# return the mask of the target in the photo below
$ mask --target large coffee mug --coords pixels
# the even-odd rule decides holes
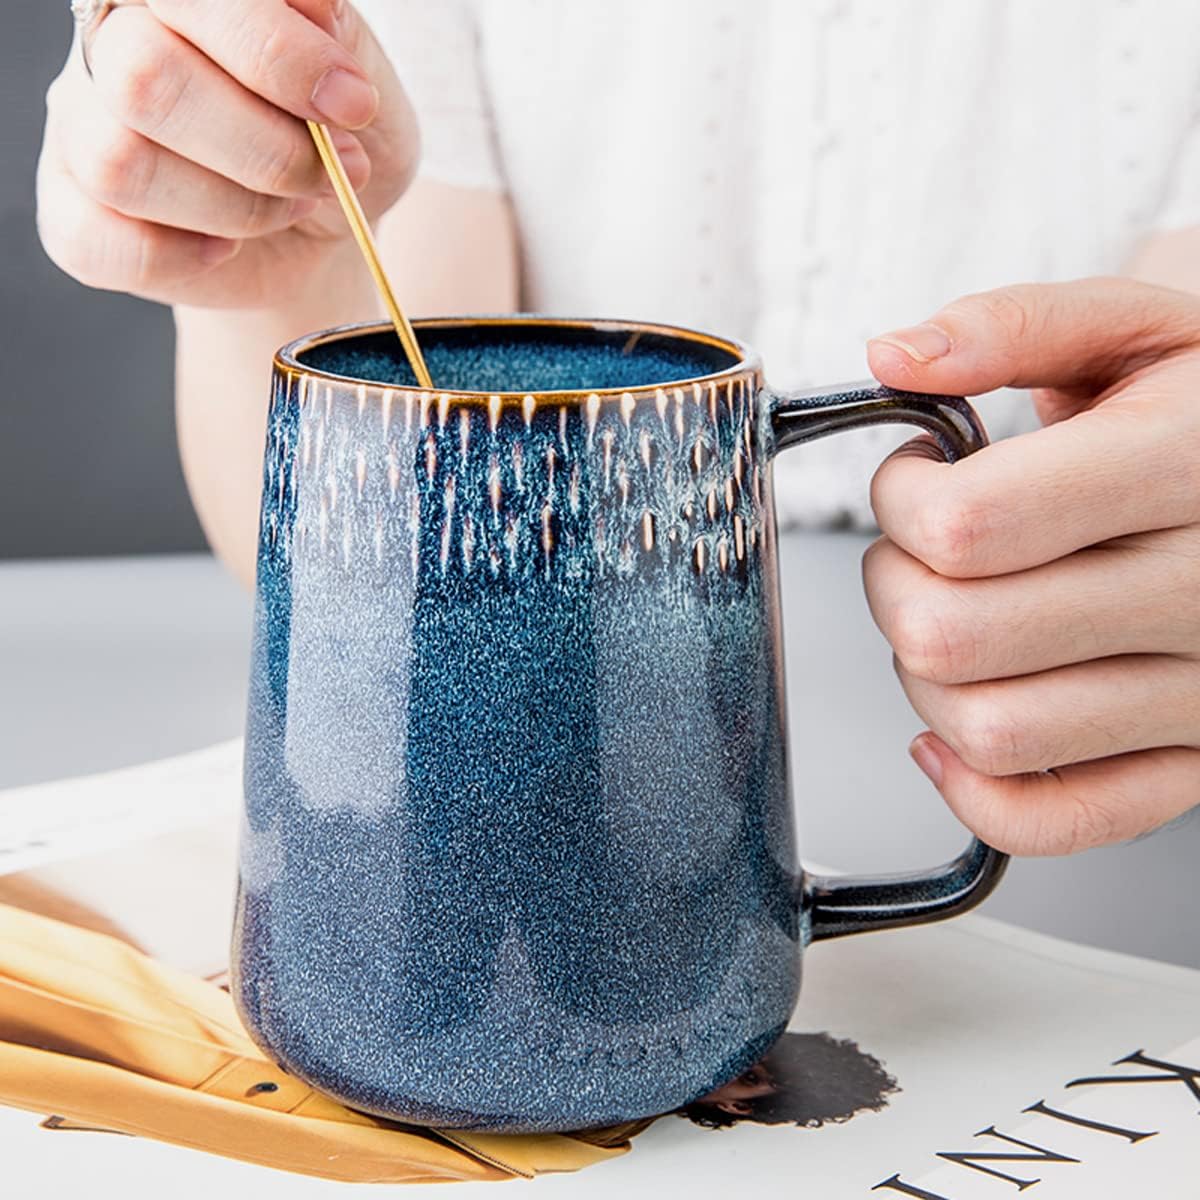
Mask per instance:
[[[809,941],[939,919],[970,909],[996,885],[1006,858],[975,839],[956,860],[923,874],[871,878],[813,878],[797,866],[790,806],[772,461],[785,446],[880,421],[922,426],[952,460],[985,444],[976,416],[962,399],[866,387],[784,395],[765,387],[757,355],[728,339],[652,324],[514,316],[422,321],[416,326],[437,391],[417,388],[389,327],[355,326],[304,337],[276,355],[265,455],[233,979],[240,1015],[264,1052],[312,1086],[366,1112],[435,1127],[557,1132],[648,1116],[687,1104],[750,1067],[782,1032],[798,996],[802,950]]]

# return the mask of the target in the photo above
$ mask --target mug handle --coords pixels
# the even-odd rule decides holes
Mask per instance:
[[[860,932],[930,922],[954,916],[975,907],[991,893],[1004,873],[1009,858],[975,838],[956,859],[926,872],[873,876],[823,877],[805,873],[802,900],[811,942]],[[985,447],[988,438],[973,408],[961,397],[905,392],[869,383],[810,391],[764,394],[774,451],[844,430],[885,423],[900,423],[918,426],[932,435],[949,463]]]

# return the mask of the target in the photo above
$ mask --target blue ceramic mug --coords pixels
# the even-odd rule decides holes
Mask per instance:
[[[363,1111],[430,1126],[517,1131],[567,1130],[639,1118],[685,1105],[751,1066],[785,1027],[798,993],[802,949],[810,940],[943,918],[976,905],[999,880],[1005,857],[975,840],[957,860],[924,874],[884,878],[813,878],[797,867],[789,799],[772,460],[784,446],[879,421],[923,426],[953,459],[985,443],[978,421],[964,400],[868,388],[785,395],[766,389],[757,355],[731,340],[645,323],[503,317],[419,322],[419,335],[438,391],[417,388],[389,328],[354,326],[299,339],[277,355],[266,445],[233,987],[244,1022],[264,1051],[297,1077]]]

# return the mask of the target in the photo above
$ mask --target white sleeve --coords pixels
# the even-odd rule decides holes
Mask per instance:
[[[390,59],[414,107],[420,127],[422,150],[419,176],[463,187],[503,191],[505,186],[496,146],[491,110],[484,81],[475,15],[470,0],[356,0],[356,5]]]
[[[1194,92],[1190,117],[1177,144],[1168,176],[1162,204],[1153,218],[1153,229],[1162,232],[1200,225],[1200,86]]]

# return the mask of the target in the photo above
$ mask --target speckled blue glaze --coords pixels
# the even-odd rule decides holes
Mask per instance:
[[[753,1063],[782,1029],[797,997],[802,947],[830,881],[806,890],[796,862],[789,805],[770,461],[779,436],[754,358],[732,343],[634,326],[605,327],[516,321],[427,323],[420,336],[435,381],[476,393],[419,392],[392,351],[391,334],[343,332],[292,348],[278,360],[268,428],[246,760],[246,803],[234,953],[234,994],[245,1022],[263,1049],[290,1071],[355,1108],[426,1125],[530,1132],[601,1125],[666,1111],[697,1098]],[[945,899],[958,880],[932,884],[935,907]]]

